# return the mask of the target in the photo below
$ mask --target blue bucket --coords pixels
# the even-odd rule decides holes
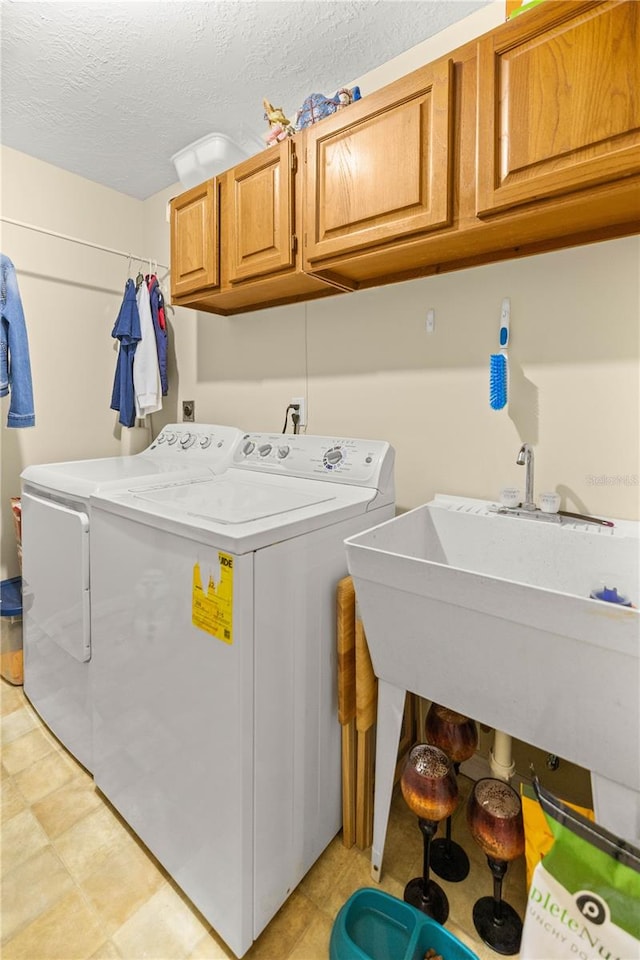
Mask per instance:
[[[4,617],[22,617],[22,578],[18,576],[0,581],[0,615]]]
[[[362,888],[354,893],[341,908],[333,925],[330,942],[330,960],[422,960],[430,947],[449,960],[478,960],[477,956],[447,929],[412,906],[380,890],[369,888]]]

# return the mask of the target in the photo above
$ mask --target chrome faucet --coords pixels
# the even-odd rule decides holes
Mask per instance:
[[[503,516],[516,517],[526,517],[530,519],[561,524],[565,517],[573,522],[578,521],[609,527],[615,526],[613,521],[576,513],[559,510],[552,512],[537,508],[534,499],[534,452],[530,444],[523,442],[517,457],[516,464],[525,466],[526,473],[525,488],[525,494],[523,502],[516,506],[507,505],[503,500],[503,505],[489,504],[487,508],[489,512]],[[511,493],[510,489],[504,493]]]
[[[521,508],[528,511],[535,511],[536,507],[534,499],[534,455],[532,447],[527,443],[523,443],[516,461],[517,465],[524,465],[526,470],[525,489],[525,496]]]

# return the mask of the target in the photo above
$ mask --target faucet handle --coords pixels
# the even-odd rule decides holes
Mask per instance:
[[[517,488],[513,487],[505,487],[500,492],[500,501],[503,506],[511,508],[520,506],[522,499],[521,491]]]
[[[540,506],[541,511],[545,513],[557,513],[559,509],[561,500],[560,495],[555,492],[547,492],[541,494],[539,498]]]

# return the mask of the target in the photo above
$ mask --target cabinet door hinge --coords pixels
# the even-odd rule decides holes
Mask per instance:
[[[291,250],[294,255],[297,251],[297,235],[293,234],[292,233],[291,240]]]

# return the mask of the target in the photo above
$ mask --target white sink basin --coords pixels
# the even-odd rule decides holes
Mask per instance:
[[[591,592],[604,584],[629,597],[636,606],[640,601],[639,522],[616,520],[613,528],[564,519],[559,523],[497,515],[484,501],[438,495],[433,501],[346,541],[348,567],[354,581],[375,671],[380,680],[381,714],[387,711],[395,731],[400,700],[408,689],[591,770],[597,818],[604,826],[638,844],[640,834],[640,611],[588,598]],[[381,730],[382,751],[390,749],[387,732]]]

